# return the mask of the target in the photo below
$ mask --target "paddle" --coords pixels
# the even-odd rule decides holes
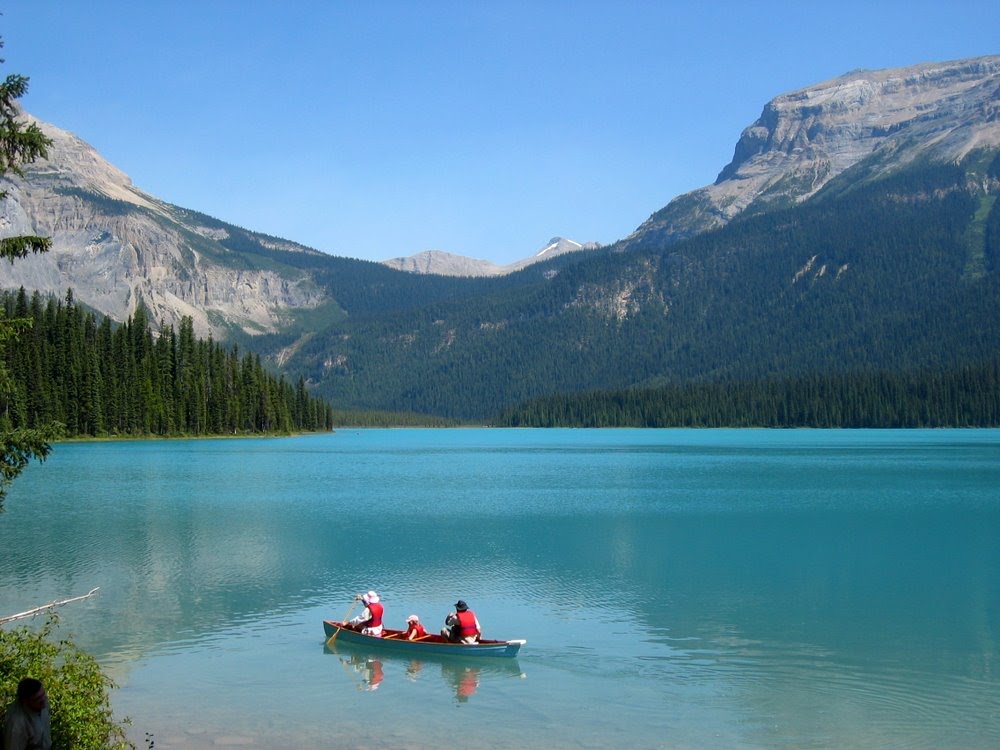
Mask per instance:
[[[343,618],[341,623],[345,625],[349,617],[355,606],[357,605],[358,600],[357,598],[353,601],[351,606]],[[328,646],[334,642],[342,627],[338,626],[337,628],[327,641],[326,644]]]

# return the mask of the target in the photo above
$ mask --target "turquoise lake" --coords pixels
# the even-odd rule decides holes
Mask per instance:
[[[940,750],[1000,747],[1000,431],[526,430],[363,430],[294,438],[61,444],[13,484],[0,521],[0,616],[100,587],[97,597],[62,608],[60,629],[97,656],[120,685],[112,698],[117,711],[132,718],[137,747],[152,733],[156,748],[434,748],[451,744],[472,748],[922,748]],[[476,610],[487,637],[528,639],[516,661],[417,660],[324,645],[321,619],[343,617],[355,593],[372,588],[384,597],[387,624],[398,628],[412,612],[435,630],[458,597]]]

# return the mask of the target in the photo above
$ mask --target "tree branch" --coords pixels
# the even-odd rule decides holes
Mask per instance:
[[[91,591],[84,595],[61,600],[54,601],[48,604],[33,608],[23,612],[4,617],[0,617],[0,625],[20,619],[33,616],[43,611],[64,605],[70,603],[86,599],[96,594],[100,587],[94,587]]]

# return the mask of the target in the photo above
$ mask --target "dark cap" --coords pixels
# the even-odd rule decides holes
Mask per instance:
[[[468,610],[468,606],[464,600],[458,600],[455,606],[457,611],[463,612]]]

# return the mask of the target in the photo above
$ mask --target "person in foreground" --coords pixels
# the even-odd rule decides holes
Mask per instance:
[[[363,634],[382,638],[383,630],[383,616],[384,608],[376,591],[369,591],[364,594],[358,594],[355,598],[363,602],[365,607],[361,614],[349,621],[348,625],[353,629],[358,630]]]
[[[21,680],[18,685],[16,698],[7,709],[4,719],[2,738],[2,746],[4,750],[50,750],[52,745],[50,723],[50,713],[46,692],[40,680],[28,677]]]
[[[417,615],[412,614],[407,617],[407,629],[405,635],[407,640],[414,640],[426,637],[427,634]]]
[[[481,628],[478,620],[474,612],[469,610],[465,600],[459,600],[455,605],[455,612],[449,613],[445,619],[445,626],[441,631],[441,635],[453,642],[469,644],[474,644],[478,642],[481,635]]]

